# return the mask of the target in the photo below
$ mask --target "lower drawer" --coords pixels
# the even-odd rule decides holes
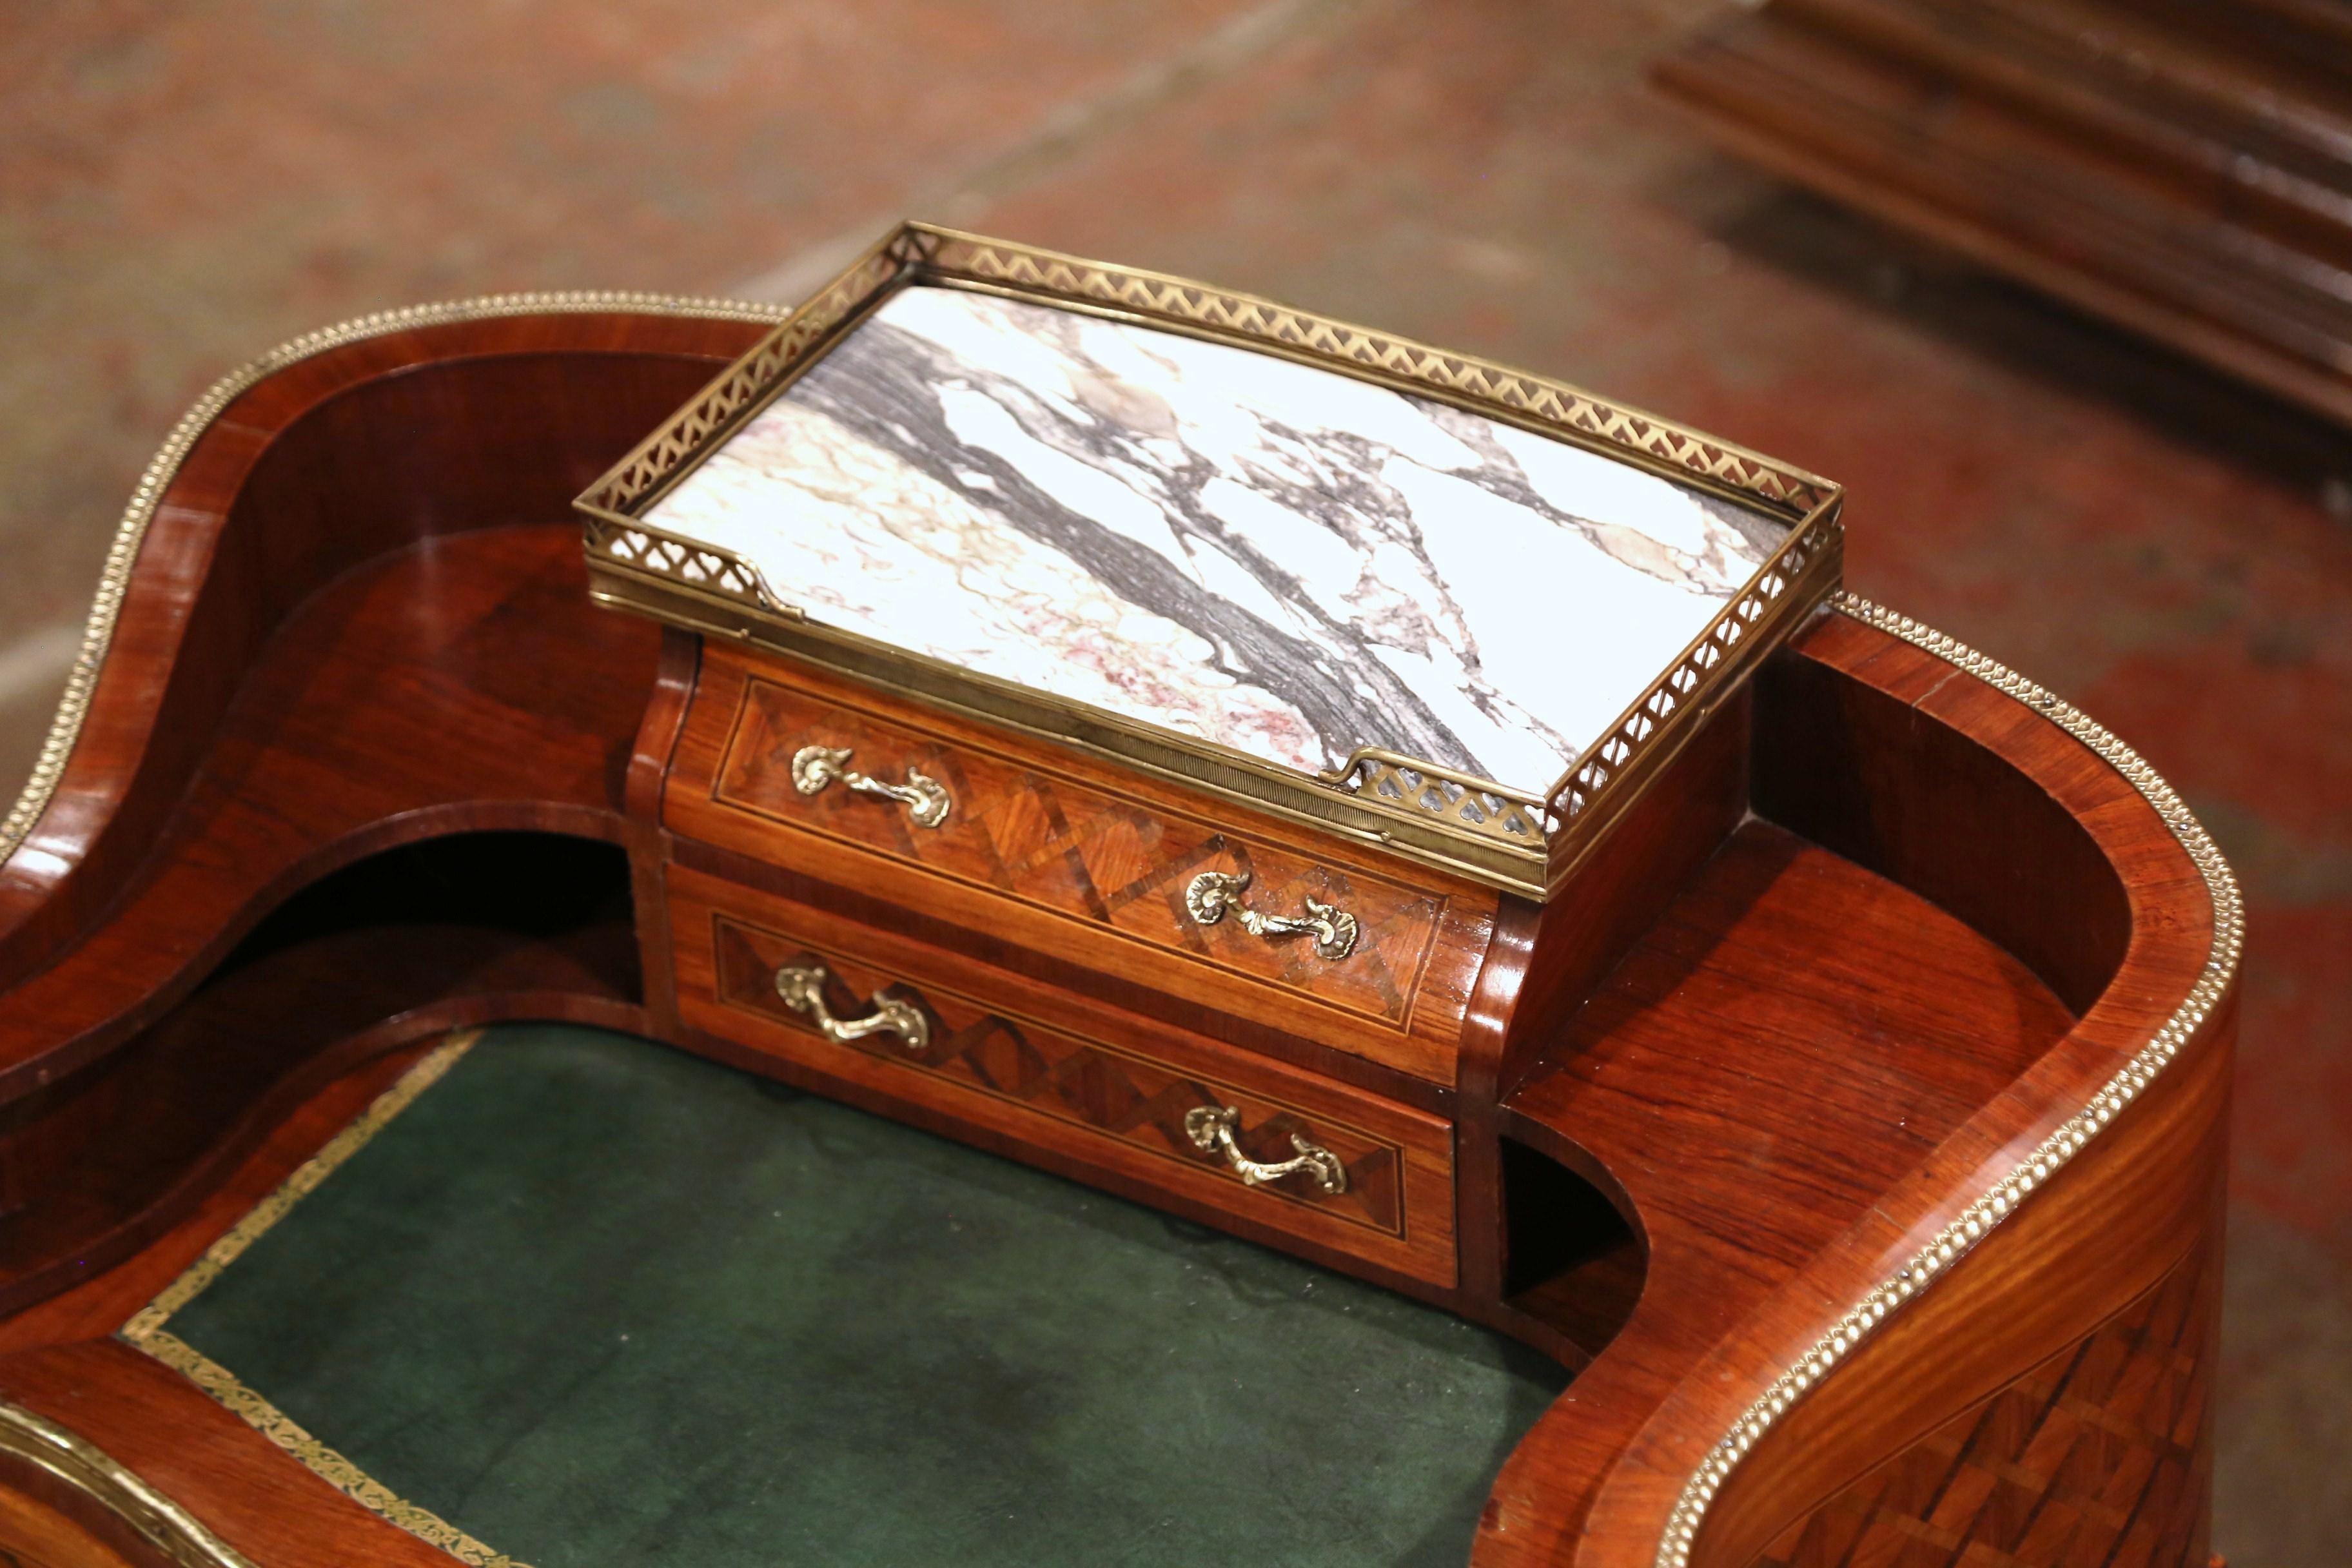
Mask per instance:
[[[1148,1185],[1151,1190],[1445,1287],[1455,1281],[1451,1127],[1442,1119],[1270,1063],[1147,1019],[1129,1017],[898,937],[675,866],[667,873],[678,1012],[688,1026]]]

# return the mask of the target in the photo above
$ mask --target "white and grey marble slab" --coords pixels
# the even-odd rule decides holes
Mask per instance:
[[[1311,773],[1338,768],[1359,745],[1381,746],[1539,792],[1551,784],[1748,581],[1790,525],[1603,457],[1444,405],[1233,346],[980,292],[919,286],[899,292],[660,500],[646,520],[673,534],[734,552],[813,620]]]

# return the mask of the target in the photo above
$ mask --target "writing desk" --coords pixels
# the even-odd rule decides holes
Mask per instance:
[[[960,746],[963,720],[779,675],[777,656],[593,606],[568,500],[773,322],[751,307],[555,295],[379,317],[304,341],[225,383],[174,436],[127,515],[86,659],[0,867],[1,1363],[8,1543],[37,1560],[295,1563],[446,1560],[121,1331],[448,1031],[507,1018],[560,1019],[635,1034],[865,1108],[1341,1271],[1513,1336],[1575,1374],[1493,1476],[1471,1560],[1638,1568],[1906,1559],[2204,1561],[2226,1089],[2242,921],[2227,868],[2167,785],[2095,722],[1984,657],[1864,601],[1842,596],[1799,627],[1580,874],[1634,888],[1607,928],[1547,926],[1528,899],[1493,897],[1442,1059],[1394,1029],[1385,1062],[1304,1002],[1232,1017],[1156,959],[1085,965],[950,901],[915,910],[817,850],[798,861],[684,831],[724,770],[697,716],[737,717],[753,679]],[[782,990],[729,992],[730,951],[767,981],[804,953],[828,963],[825,1011],[848,1020],[905,972],[943,1039],[1019,1031],[1036,1057],[1233,1091],[1244,1160],[1273,1163],[1295,1130],[1363,1173],[1351,1212],[1300,1193],[1312,1170],[1255,1184],[1182,1124],[1102,1117],[1105,1091],[1008,1099],[969,1052],[909,1062],[827,1039]],[[1278,818],[1246,818],[1270,857],[1296,851]],[[1067,787],[1105,784],[1084,760],[1062,763]]]

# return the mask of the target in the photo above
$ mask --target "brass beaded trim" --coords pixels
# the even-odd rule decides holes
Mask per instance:
[[[2236,880],[2214,843],[2178,795],[2144,759],[2103,726],[2045,689],[1946,635],[1841,589],[1831,600],[1833,608],[1923,649],[2028,706],[2070,734],[2120,773],[2157,812],[2199,870],[2212,903],[2213,936],[2207,960],[2186,996],[2152,1038],[2087,1103],[1894,1274],[1853,1308],[1736,1421],[1688,1480],[1669,1517],[1655,1553],[1654,1568],[1688,1568],[1696,1534],[1715,1496],[1748,1451],[1804,1394],[1895,1313],[1978,1244],[2030,1194],[2080,1152],[2168,1067],[2221,1002],[2239,966],[2243,939],[2243,906]]]
[[[537,313],[628,312],[773,323],[790,313],[785,307],[763,303],[607,290],[566,290],[494,295],[380,311],[305,333],[235,369],[215,383],[182,416],[144,469],[115,531],[67,686],[28,780],[0,826],[0,866],[5,864],[30,833],[55,794],[85,720],[140,549],[161,498],[197,441],[231,402],[268,375],[310,357],[363,340],[425,327]]]
[[[184,1568],[257,1568],[253,1561],[219,1538],[194,1516],[110,1455],[72,1431],[14,1403],[0,1402],[0,1451],[34,1466],[103,1507],[173,1563]]]

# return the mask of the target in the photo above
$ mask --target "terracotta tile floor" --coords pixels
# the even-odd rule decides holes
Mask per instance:
[[[1685,3],[1410,6],[1391,0],[700,4],[225,5],[195,13],[126,2],[100,8],[36,8],[0,44],[0,464],[12,481],[0,503],[0,773],[28,763],[116,510],[154,441],[213,375],[297,330],[395,302],[510,288],[599,285],[795,295],[893,216],[908,212],[1214,279],[1568,376],[1848,481],[1851,581],[2032,673],[2113,724],[2183,788],[2244,875],[2252,919],[2240,1086],[2218,1544],[2243,1568],[2335,1568],[2352,1555],[2352,441],[2179,362],[1935,259],[1712,153],[1643,92],[1642,63],[1707,9]]]

